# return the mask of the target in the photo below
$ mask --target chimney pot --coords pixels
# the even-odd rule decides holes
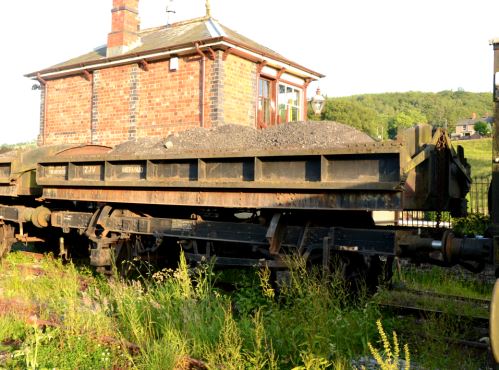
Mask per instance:
[[[121,55],[126,53],[130,50],[141,45],[141,40],[139,35],[140,29],[140,22],[138,12],[138,6],[139,0],[113,0],[112,17],[112,22],[111,31],[108,36],[107,49],[107,57],[111,57]]]

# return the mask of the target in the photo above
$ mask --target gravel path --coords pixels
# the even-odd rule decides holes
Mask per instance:
[[[349,126],[340,123],[329,121],[321,121],[319,122],[296,122],[274,126],[263,130],[257,130],[246,126],[231,124],[209,129],[196,128],[173,134],[164,139],[150,138],[145,138],[134,141],[125,142],[115,147],[112,153],[156,153],[161,154],[200,151],[235,151],[247,149],[265,150],[278,149],[303,149],[338,148],[350,143],[368,143],[374,141],[370,136]]]

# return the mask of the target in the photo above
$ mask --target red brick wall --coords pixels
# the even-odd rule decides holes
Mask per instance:
[[[256,102],[256,64],[252,62],[234,55],[229,55],[224,63],[224,119],[225,123],[249,125],[256,128],[255,116]]]
[[[74,76],[51,81],[47,81],[45,97],[45,125],[40,139],[41,143],[46,145],[66,143],[71,144],[76,143],[90,143],[90,137],[91,104],[92,90],[92,83],[86,80],[81,76]]]
[[[200,65],[199,56],[189,58],[179,58],[179,66],[177,71],[169,71],[169,61],[164,61],[148,64],[148,71],[140,70],[139,75],[139,86],[137,134],[137,138],[155,136],[166,137],[169,132],[176,132],[200,126]]]
[[[44,144],[71,143],[89,143],[113,146],[125,141],[146,137],[165,137],[170,133],[201,126],[201,109],[204,109],[204,127],[228,123],[234,123],[255,126],[256,78],[256,64],[230,54],[226,61],[222,60],[223,52],[217,52],[215,60],[205,59],[205,100],[201,103],[201,61],[198,55],[180,58],[178,71],[169,71],[169,61],[149,62],[146,71],[135,64],[93,71],[91,82],[80,76],[64,78],[48,82],[48,87],[45,98],[46,110],[43,115],[44,125],[40,135],[45,138]]]
[[[93,135],[93,142],[97,144],[108,145],[113,145],[128,140],[129,136],[130,122],[130,79],[132,68],[136,68],[135,64],[117,67],[104,69],[98,71],[98,81],[94,85],[94,96],[97,100],[97,108],[96,110],[97,118]]]

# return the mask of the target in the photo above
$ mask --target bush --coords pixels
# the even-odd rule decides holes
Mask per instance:
[[[489,216],[484,215],[480,214],[472,213],[466,217],[453,219],[453,229],[454,233],[458,236],[467,236],[471,237],[479,235],[483,236],[490,225],[490,220]]]
[[[474,124],[474,130],[480,134],[482,136],[489,136],[491,133],[491,127],[489,123],[481,121],[479,121]]]

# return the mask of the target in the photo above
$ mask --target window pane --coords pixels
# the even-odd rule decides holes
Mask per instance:
[[[259,79],[258,90],[259,95],[258,100],[258,114],[257,119],[259,127],[266,127],[274,123],[272,117],[272,108],[276,105],[271,102],[272,96],[272,81],[263,78]]]
[[[300,91],[295,89],[294,92],[294,105],[298,107],[300,106]]]
[[[279,84],[278,97],[278,115],[279,123],[289,122],[293,121],[297,121],[301,119],[302,114],[301,99],[301,90],[297,88],[283,84]]]

